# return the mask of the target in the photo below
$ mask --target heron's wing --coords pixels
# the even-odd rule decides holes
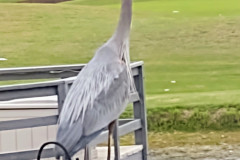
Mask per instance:
[[[129,97],[130,87],[130,83],[126,69],[124,69],[112,82],[110,85],[109,89],[106,91],[102,91],[97,97],[94,102],[94,104],[92,108],[87,108],[83,126],[83,135],[89,135],[103,128],[108,126],[108,124],[114,120],[116,120],[119,116],[124,110],[127,105]]]
[[[93,135],[104,128],[112,121],[117,118],[122,111],[126,105],[129,89],[129,82],[125,65],[121,64],[112,63],[105,67],[105,73],[102,73],[100,79],[92,79],[91,83],[96,83],[96,85],[87,86],[79,85],[83,88],[79,88],[76,82],[83,81],[80,77],[84,75],[79,74],[78,78],[74,83],[67,97],[62,111],[60,115],[59,127],[57,135],[57,141],[64,145],[71,153],[77,151],[90,142],[85,140],[83,140]],[[74,101],[84,98],[83,97],[88,98],[88,102],[82,102],[87,104],[85,111],[84,111],[83,107],[86,107],[80,103],[74,102],[74,103],[70,103],[70,100]],[[95,94],[91,95],[91,90],[97,90],[92,86],[96,87],[98,86],[102,88],[99,94]],[[91,89],[87,92],[75,92],[76,89],[83,90],[81,89]],[[77,115],[76,114],[81,109],[80,115],[76,118],[78,120],[70,119]],[[92,103],[91,96],[95,96]],[[89,95],[79,95],[79,93],[83,94],[84,93]],[[89,75],[91,75],[90,72],[92,71],[88,71]],[[92,78],[96,77],[92,74]],[[103,79],[106,82],[102,83]],[[76,105],[71,107],[71,105],[74,104]],[[89,70],[87,67],[85,71]],[[70,104],[72,104],[69,106],[65,104]],[[66,119],[70,116],[69,120]],[[86,80],[85,78],[82,79]],[[90,96],[90,98],[87,97]]]
[[[57,134],[56,141],[63,145],[67,150],[69,152],[74,148],[81,137],[83,132],[83,127],[79,120],[75,122],[71,126],[66,123],[62,123],[62,124],[58,126],[58,130]],[[55,146],[56,157],[61,156],[59,155],[64,155],[62,149],[57,146]]]
[[[113,82],[120,74],[124,70],[126,69],[125,65],[120,62],[113,62],[115,61],[111,62],[112,63],[101,65],[96,65],[95,62],[91,62],[81,71],[77,77],[68,93],[64,103],[63,108],[61,112],[59,120],[59,124],[63,123],[67,123],[70,125],[72,124],[80,118],[83,120],[84,118],[86,109],[90,107],[91,109],[93,106],[94,102],[98,96],[101,92],[106,92],[108,91],[110,86]]]

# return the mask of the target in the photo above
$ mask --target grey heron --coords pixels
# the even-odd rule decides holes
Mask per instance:
[[[109,127],[109,147],[110,145],[110,137],[113,127],[113,123],[120,115],[124,110],[127,105],[129,97],[131,91],[135,89],[133,78],[131,73],[129,53],[129,37],[132,13],[132,0],[122,0],[121,12],[119,22],[115,32],[111,38],[97,50],[94,56],[78,75],[67,95],[61,112],[59,118],[58,125],[57,137],[56,141],[63,145],[69,153],[71,157],[80,150],[86,147],[86,145],[104,130],[104,128]],[[60,155],[60,149],[56,148],[57,155]],[[108,154],[108,159],[110,159],[110,148]]]

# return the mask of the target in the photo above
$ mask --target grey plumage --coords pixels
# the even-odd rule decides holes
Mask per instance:
[[[64,145],[71,155],[72,156],[81,149],[85,147],[90,141],[100,134],[103,129],[108,126],[108,124],[119,117],[119,116],[124,110],[127,105],[130,91],[135,89],[131,72],[129,54],[129,36],[131,21],[131,10],[132,0],[122,0],[122,5],[121,14],[118,26],[114,34],[103,46],[98,49],[90,62],[82,70],[77,77],[68,93],[59,118],[59,126],[57,134],[57,141]],[[57,155],[61,153],[58,148],[56,148]]]

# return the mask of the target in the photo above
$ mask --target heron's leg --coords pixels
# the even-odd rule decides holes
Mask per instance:
[[[111,154],[111,138],[114,126],[116,122],[116,120],[115,120],[111,122],[108,127],[109,132],[108,137],[108,151],[107,160],[110,160]]]
[[[89,150],[88,146],[86,146],[84,152],[84,160],[89,160]]]

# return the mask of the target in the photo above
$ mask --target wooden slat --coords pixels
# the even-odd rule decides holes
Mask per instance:
[[[37,83],[28,84],[16,85],[12,85],[0,87],[0,101],[5,101],[15,99],[26,98],[39,97],[48,96],[57,95],[58,91],[57,89],[58,85],[63,84],[66,82],[63,80],[58,80],[56,81],[47,82]]]
[[[6,68],[0,69],[0,81],[13,80],[33,79],[39,79],[58,78],[65,78],[69,77],[76,76],[81,69],[86,65],[84,64],[76,64],[72,65],[68,65],[48,66],[28,67],[10,68]],[[143,63],[142,61],[138,61],[140,62],[135,62],[131,63],[131,66],[133,69],[133,75],[137,75],[138,74],[137,70],[134,69],[135,68],[144,64]]]
[[[70,86],[73,81],[73,79],[66,79],[64,80],[59,80],[47,82],[34,83],[30,84],[12,85],[0,87],[0,101],[5,101],[14,99],[27,98],[36,97],[49,96],[56,95],[58,92],[58,87],[59,85],[63,85]],[[136,99],[136,94],[135,97]]]
[[[81,69],[87,64],[73,64],[71,65],[61,65],[45,66],[41,66],[29,67],[25,67],[9,68],[1,68],[0,71],[0,75],[7,73],[26,73],[37,72],[46,71],[44,72],[56,71],[57,74],[57,71],[63,71],[76,70]],[[138,61],[136,62],[132,62],[131,64],[131,68],[135,68],[143,65],[143,61]]]
[[[55,87],[65,82],[64,80],[53,80],[55,81],[40,82],[36,83],[24,84],[11,85],[1,86],[0,89],[1,93],[3,91],[18,90],[31,89],[36,88],[51,87]]]
[[[86,65],[84,64],[74,64],[70,65],[58,65],[46,66],[42,66],[26,67],[9,68],[4,68],[0,69],[0,75],[6,73],[22,73],[35,72],[39,72],[43,71],[47,72],[54,71],[62,71],[60,70],[67,71],[73,69],[80,69],[84,67]]]
[[[136,68],[143,65],[145,63],[142,61],[138,61],[136,62],[132,62],[130,66],[132,67],[130,68]]]
[[[0,159],[3,160],[31,160],[37,158],[37,156],[38,150],[29,150],[27,151],[18,152],[14,152],[4,153],[0,154]],[[53,149],[49,148],[51,149],[45,149],[43,153],[42,151],[42,155],[41,158],[45,158],[54,157],[54,153]]]
[[[26,128],[22,129],[16,130],[16,138],[17,146],[17,150],[27,150],[32,148],[32,132],[31,128]]]
[[[144,90],[144,79],[143,70],[143,66],[139,66],[141,67],[138,67],[139,71],[139,75],[133,78],[138,92],[139,94],[140,100],[133,103],[134,114],[134,118],[137,119],[141,119],[142,124],[142,128],[138,130],[135,130],[135,144],[139,145],[139,144],[143,145],[143,153],[142,151],[143,160],[147,160],[149,158],[147,157],[148,151],[148,146],[147,127],[147,115],[145,103]]]
[[[53,125],[57,123],[58,116],[54,115],[56,116],[51,116],[35,118],[26,119],[20,120],[4,121],[0,122],[0,131],[7,130],[20,129],[25,128],[38,127],[42,126]]]
[[[133,76],[137,76],[139,74],[137,68],[133,68],[132,70],[132,74]]]
[[[12,130],[13,131],[7,131],[1,132],[1,141],[0,139],[1,143],[1,151],[4,152],[15,151],[17,149],[16,138],[16,131]],[[1,157],[0,159],[2,160]]]
[[[18,90],[30,89],[34,88],[51,87],[53,87],[59,85],[63,83],[66,83],[71,85],[71,83],[76,79],[73,77],[69,78],[63,79],[62,80],[58,80],[43,82],[34,83],[26,84],[9,85],[2,86],[0,87],[0,91],[3,91]]]
[[[40,99],[41,100],[36,99],[38,98],[32,99],[27,100],[27,99],[20,101],[22,99],[18,99],[18,101],[4,101],[1,103],[0,101],[0,110],[2,109],[6,110],[21,109],[51,109],[58,108],[57,99],[51,98],[54,100],[44,100],[43,97],[39,97]],[[137,92],[130,94],[129,104],[135,102],[139,100],[139,96]],[[17,97],[21,96],[25,96],[21,94],[22,95],[17,95]],[[11,95],[12,97],[14,96],[12,95]],[[25,91],[20,91],[23,92]],[[17,100],[16,98],[15,100]]]
[[[18,85],[0,87],[0,101],[21,98],[35,97],[57,95],[59,91],[57,87],[60,85],[67,85],[69,88],[74,79],[65,79],[51,82],[35,83],[36,84]],[[53,125],[57,123],[57,116],[49,116],[47,117],[43,117],[35,118],[20,120],[16,120],[4,122],[0,122],[0,130],[8,130],[24,128],[43,126],[49,125]],[[135,110],[138,108],[144,107],[144,98],[143,96],[144,92],[142,84],[143,84],[142,68],[143,62],[136,62],[131,64],[133,74],[135,77],[135,82],[137,82],[137,87],[140,92],[140,98],[137,92],[132,94],[130,97],[130,102],[135,102],[134,109]],[[15,74],[26,74],[23,77],[27,78],[35,72],[38,72],[42,75],[38,77],[44,78],[50,74],[61,74],[64,72],[69,72],[61,68],[49,70],[49,66],[44,68],[39,67],[35,68],[29,68],[21,69],[16,72],[10,69],[11,70],[6,71],[6,69],[0,70],[0,78],[4,74],[8,73]],[[135,131],[135,134],[139,132],[142,127],[146,132],[146,123],[142,124],[141,125],[141,121],[144,120],[142,116],[138,117],[142,119],[119,121],[120,124],[119,129],[119,136]],[[7,153],[5,154],[0,154],[0,159],[2,160],[6,159],[11,160],[27,159],[31,159],[36,158],[37,150],[30,150],[30,151]],[[103,142],[107,140],[107,131],[102,132],[96,139],[91,142],[91,145],[94,145]],[[53,151],[49,148],[43,157],[53,157]],[[146,158],[147,148],[145,139],[143,143],[144,149],[143,156],[145,160]],[[139,113],[139,111],[134,114],[137,119]],[[138,133],[137,135],[137,143],[140,143]],[[142,138],[146,139],[145,134]],[[74,71],[72,72],[76,73],[79,71]],[[43,141],[47,140],[47,136]],[[140,112],[144,111],[142,108]],[[136,80],[140,78],[140,81]],[[48,135],[48,132],[45,133]],[[138,99],[141,98],[141,100]]]
[[[34,127],[47,125],[51,125],[56,124],[57,120],[57,116],[49,116],[47,117],[33,118],[29,119],[17,120],[0,122],[0,131],[3,130],[8,130],[24,128]],[[137,93],[133,93],[130,98],[130,102],[134,102],[140,99]]]
[[[51,104],[47,103],[41,104],[42,103],[38,104],[33,104],[35,103],[29,104],[15,104],[17,103],[13,104],[1,104],[0,102],[0,110],[14,110],[29,109],[56,109],[58,108],[58,104],[56,103]]]
[[[55,95],[57,94],[56,87],[45,87],[47,88],[42,87],[42,88],[23,89],[10,90],[6,91],[0,91],[0,101],[6,101],[15,99],[26,98],[37,97],[50,96]]]
[[[41,126],[43,127],[38,127],[32,128],[32,138],[33,148],[40,148],[43,143],[47,142],[47,133],[48,135],[47,130],[47,126]]]
[[[129,103],[132,103],[138,101],[140,99],[138,93],[139,92],[133,92],[135,93],[131,93],[129,101]]]
[[[119,119],[118,122],[119,120],[119,125],[122,125],[132,121],[134,120],[132,119],[128,118],[130,119]]]
[[[139,119],[135,119],[129,122],[119,126],[119,135],[122,136],[132,132],[141,128],[142,127],[141,120]]]
[[[4,74],[0,75],[0,81],[17,80],[23,80],[40,79],[56,79],[61,78],[72,77],[77,75],[79,71],[74,72],[68,71],[60,73],[58,73],[53,74],[53,73],[38,72],[32,73],[27,73],[21,74],[17,73],[11,74]]]
[[[120,156],[120,160],[141,160],[142,150],[142,145],[132,145],[130,146],[120,146],[120,150],[121,154]],[[107,159],[107,155],[108,147],[106,146],[100,146],[102,147],[97,147],[96,149],[98,153],[98,160],[105,160]],[[110,156],[112,160],[116,160],[116,158],[113,153],[114,152],[111,152],[111,156]],[[114,150],[114,147],[111,147],[111,150]],[[138,155],[138,156],[136,155],[137,153]]]
[[[64,78],[69,77],[76,76],[80,70],[84,67],[84,64],[79,64],[75,65],[69,65],[51,66],[33,67],[26,67],[14,68],[10,68],[0,69],[0,81],[9,80],[14,80],[33,79],[38,79],[57,78]]]
[[[16,105],[21,104],[56,104],[57,102],[57,96],[55,95],[56,96],[51,96],[39,97],[27,98],[17,99],[9,101],[0,101],[0,105],[9,104],[18,104]]]
[[[0,154],[0,159],[3,160],[31,160],[37,157],[38,150],[29,150],[29,151],[6,153]],[[140,160],[142,159],[142,155],[141,150],[140,151],[135,153],[135,154],[125,156],[120,159],[122,160]],[[54,152],[52,148],[48,149],[45,149],[43,153],[42,154],[41,158],[47,158],[54,157]]]
[[[134,119],[136,120],[133,120],[127,123],[123,124],[119,126],[119,136],[122,136],[126,134],[134,131],[141,128],[141,121],[138,119]],[[108,131],[104,131],[90,143],[90,146],[93,146],[100,143],[107,141],[107,139]],[[119,123],[121,123],[120,120]]]
[[[12,109],[8,110],[3,109],[1,110],[0,111],[0,122],[3,121],[17,120],[21,120],[25,119],[41,117],[41,118],[51,116],[57,115],[58,114],[58,110],[56,109],[29,109],[31,110],[26,109],[10,110]]]
[[[37,150],[29,150],[29,151],[6,153],[0,154],[0,159],[3,160],[17,160],[21,159],[28,160],[35,158],[37,154]],[[141,122],[139,119],[135,119],[135,120],[130,121],[119,126],[119,136],[121,136],[134,131],[140,128],[141,128]],[[95,139],[90,143],[90,146],[94,146],[107,140],[108,131],[105,131],[102,133]],[[54,153],[52,149],[47,149],[42,153],[44,153],[42,157],[45,158],[53,157],[54,155]]]
[[[143,156],[142,151],[140,151],[132,155],[130,155],[120,160],[143,160],[143,158],[142,154]]]
[[[48,126],[48,141],[55,141],[56,139],[57,129],[57,125],[50,125],[52,126]]]

